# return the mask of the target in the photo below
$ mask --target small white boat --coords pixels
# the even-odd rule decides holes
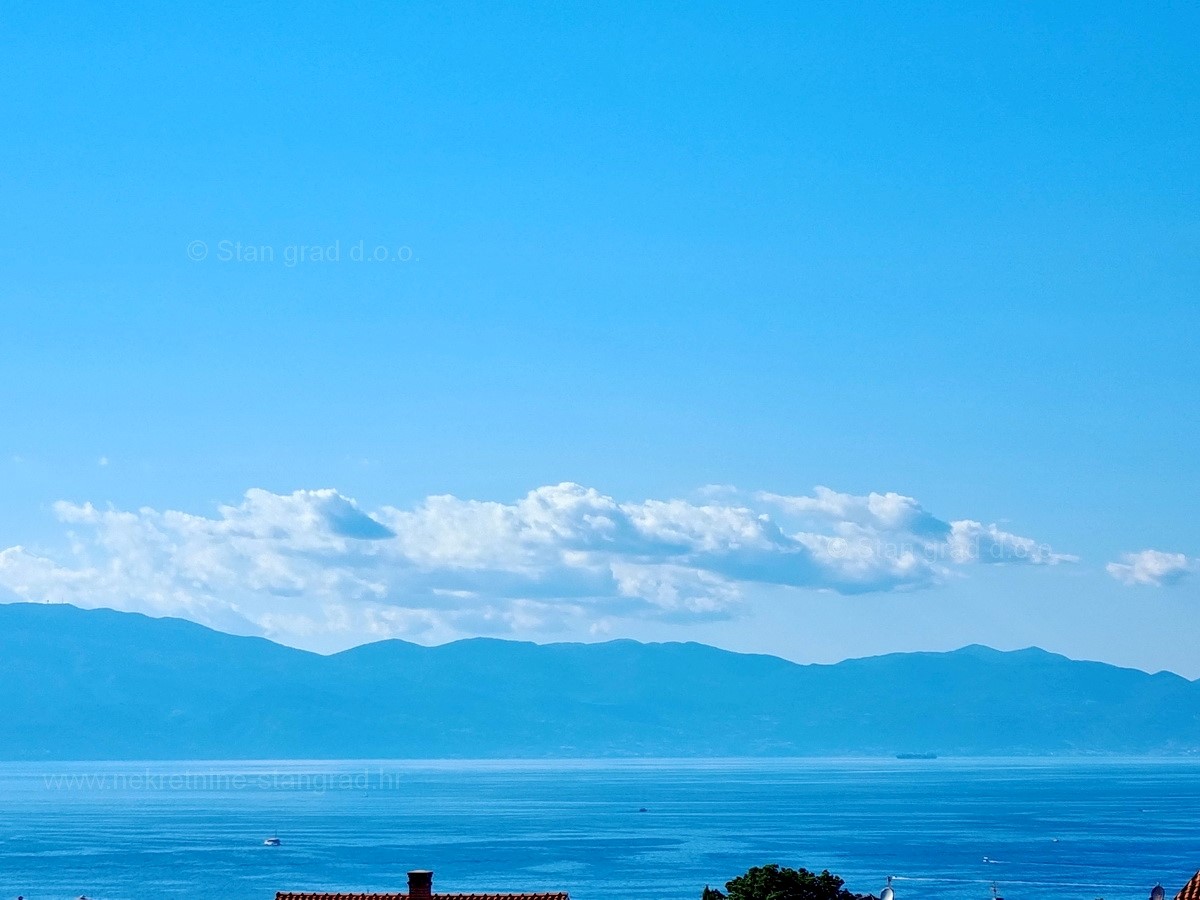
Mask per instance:
[[[281,840],[276,836],[272,836],[264,839],[263,844],[266,846],[281,846]]]

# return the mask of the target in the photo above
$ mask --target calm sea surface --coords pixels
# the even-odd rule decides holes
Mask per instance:
[[[1056,897],[1143,900],[1159,879],[1172,895],[1200,865],[1200,762],[915,761],[347,762],[0,764],[0,898],[205,898],[271,900],[276,889],[353,890],[404,889],[409,868],[433,868],[436,890],[568,890],[574,900],[696,900],[705,883],[719,885],[752,865],[773,862],[839,872],[853,889],[878,893],[887,874],[896,874],[897,898],[990,898],[993,880],[1007,899]],[[281,847],[263,847],[263,838],[278,833]]]

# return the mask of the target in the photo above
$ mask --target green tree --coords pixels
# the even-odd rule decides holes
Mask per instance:
[[[726,883],[726,893],[706,886],[700,900],[874,900],[873,895],[859,895],[846,890],[842,879],[826,870],[817,875],[806,869],[791,869],[773,864],[752,869]]]

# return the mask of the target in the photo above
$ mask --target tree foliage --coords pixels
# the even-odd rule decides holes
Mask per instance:
[[[754,868],[728,882],[725,893],[706,886],[700,900],[874,900],[873,896],[855,894],[845,889],[843,879],[826,870],[818,874],[803,868],[793,869],[773,864]]]

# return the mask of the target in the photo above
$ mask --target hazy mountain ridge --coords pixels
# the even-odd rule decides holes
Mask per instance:
[[[770,656],[737,654],[698,644],[536,644],[487,639],[464,640],[434,648],[388,640],[324,657],[255,638],[229,636],[189,622],[57,605],[0,604],[0,759],[479,757],[644,755],[685,756],[883,754],[910,751],[973,755],[1064,753],[1179,753],[1200,750],[1200,684],[1169,673],[1151,674],[1031,649],[1005,653],[976,645],[949,653],[892,654],[829,665],[800,665]]]

